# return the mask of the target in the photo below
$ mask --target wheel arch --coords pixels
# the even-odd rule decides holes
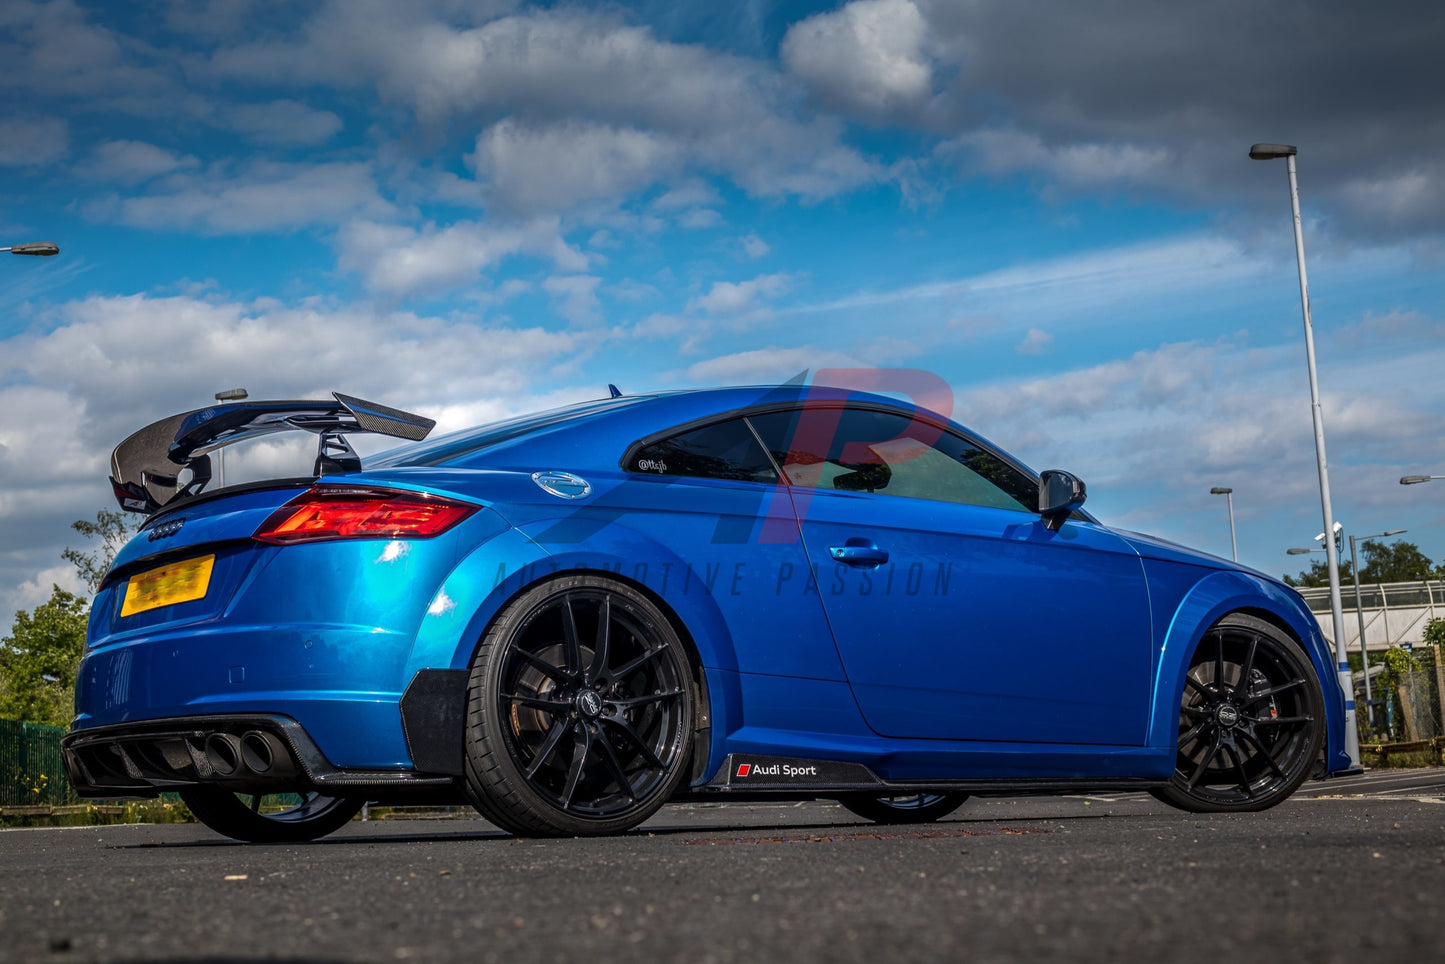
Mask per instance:
[[[1328,769],[1335,772],[1351,765],[1343,749],[1344,698],[1335,682],[1336,672],[1333,656],[1312,615],[1295,593],[1265,578],[1238,571],[1215,571],[1198,580],[1183,596],[1175,608],[1161,644],[1153,690],[1148,745],[1165,749],[1175,744],[1178,722],[1177,710],[1189,661],[1203,636],[1224,617],[1235,614],[1251,615],[1277,628],[1300,645],[1314,668],[1323,695],[1327,719],[1326,736]]]
[[[536,588],[571,576],[593,575],[627,587],[637,592],[658,608],[680,640],[688,656],[689,670],[696,688],[698,700],[694,715],[692,759],[690,763],[689,784],[705,779],[713,771],[708,765],[713,755],[712,747],[714,686],[710,682],[697,642],[683,618],[669,602],[644,583],[610,569],[577,566],[548,573],[532,582],[521,586],[496,608],[487,622],[481,626],[469,650],[461,667],[469,665],[487,632],[513,600]]]
[[[725,618],[711,595],[705,592],[660,591],[644,575],[666,563],[681,573],[687,563],[638,533],[613,525],[606,548],[568,546],[564,552],[550,553],[515,528],[477,547],[457,565],[435,594],[416,639],[404,676],[408,682],[423,668],[467,669],[487,631],[511,601],[538,585],[568,575],[595,574],[633,588],[658,607],[681,640],[689,656],[698,696],[690,783],[703,782],[721,765],[723,736],[742,719],[736,659]],[[653,563],[653,570],[639,570],[638,562]]]

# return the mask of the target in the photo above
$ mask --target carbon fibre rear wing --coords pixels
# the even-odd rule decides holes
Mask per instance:
[[[423,440],[435,425],[434,420],[335,392],[334,400],[246,401],[209,407],[168,417],[137,431],[116,446],[111,459],[111,483],[120,508],[149,515],[180,499],[198,495],[212,479],[210,452],[237,442],[283,431],[307,431],[318,435],[318,451],[314,472],[317,476],[360,469],[360,460],[344,436],[354,433],[373,433],[414,441]],[[191,476],[183,483],[180,476],[188,469]]]

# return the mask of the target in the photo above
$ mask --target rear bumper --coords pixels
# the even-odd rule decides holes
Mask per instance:
[[[219,784],[242,792],[263,793],[313,790],[338,794],[435,789],[452,786],[454,777],[408,770],[337,767],[330,762],[300,723],[284,715],[248,713],[182,717],[93,727],[68,734],[61,742],[69,782],[81,797],[149,796],[200,784]],[[255,769],[242,759],[234,768],[217,767],[214,755],[207,752],[209,740],[240,739],[255,734],[267,736],[277,751],[269,766]]]

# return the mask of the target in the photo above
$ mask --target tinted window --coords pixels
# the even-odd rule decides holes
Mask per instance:
[[[630,459],[626,469],[649,474],[687,476],[773,483],[777,481],[777,474],[767,456],[744,421],[736,420],[713,424],[654,443],[635,452]]]
[[[829,488],[985,506],[1031,512],[1037,499],[1037,484],[998,457],[954,435],[900,414],[852,408],[812,408],[749,417],[791,484],[815,488]]]

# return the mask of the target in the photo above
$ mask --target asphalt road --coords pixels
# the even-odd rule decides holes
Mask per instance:
[[[974,800],[948,820],[924,828],[874,827],[829,804],[671,807],[634,834],[618,838],[537,841],[508,838],[480,820],[354,822],[334,837],[306,846],[239,845],[188,824],[0,832],[0,959],[7,961],[584,961],[611,964],[621,961],[1010,960],[1109,961],[1439,961],[1445,953],[1445,770],[1384,773],[1309,785],[1291,801],[1265,814],[1210,818],[1185,815],[1139,795]]]

